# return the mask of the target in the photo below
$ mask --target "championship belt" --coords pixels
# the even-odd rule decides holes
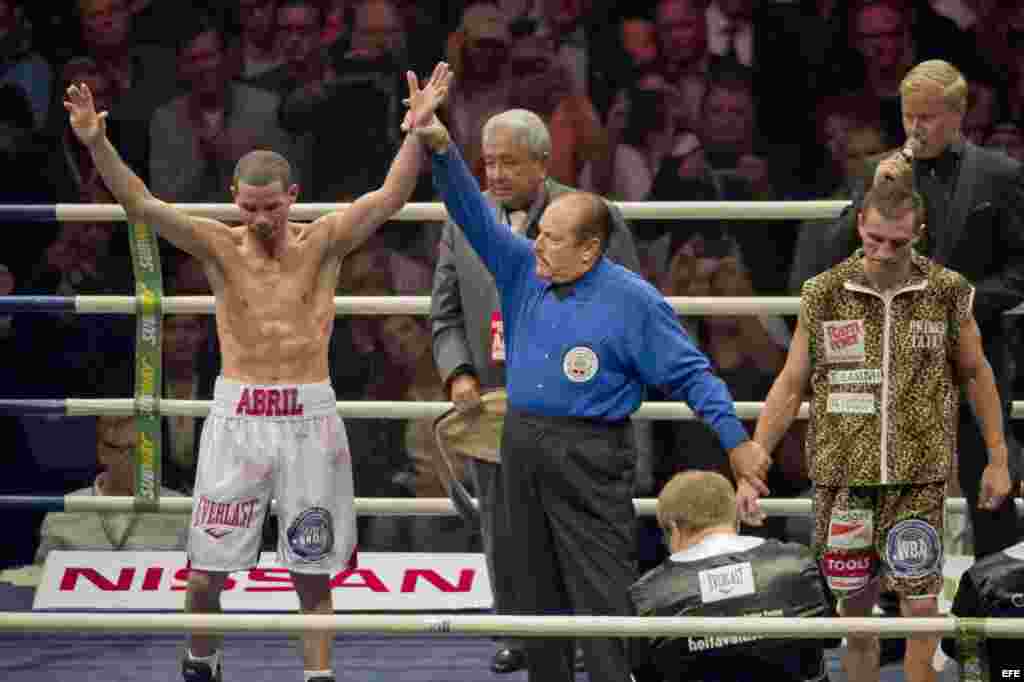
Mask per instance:
[[[434,434],[443,462],[439,474],[459,515],[479,526],[479,512],[474,505],[472,498],[456,474],[455,457],[465,457],[493,463],[500,463],[500,444],[507,407],[507,391],[503,388],[482,392],[480,408],[468,413],[463,413],[451,408],[434,421]]]

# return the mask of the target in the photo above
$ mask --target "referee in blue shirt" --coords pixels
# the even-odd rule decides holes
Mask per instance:
[[[449,211],[496,280],[505,326],[508,408],[501,445],[504,504],[495,517],[495,581],[522,615],[634,615],[628,589],[636,577],[634,512],[632,495],[635,455],[628,418],[640,405],[646,385],[661,385],[673,399],[686,401],[717,433],[748,496],[743,504],[755,504],[756,492],[767,494],[763,479],[771,460],[752,440],[736,416],[726,386],[711,373],[709,361],[689,340],[668,302],[643,279],[602,256],[610,228],[609,208],[600,197],[574,192],[554,201],[543,214],[535,244],[500,224],[441,123],[435,117],[430,121],[405,121],[433,149],[433,180]],[[567,640],[526,638],[527,662],[530,682],[572,681],[573,650]],[[630,679],[630,661],[625,639],[579,638],[592,682],[625,682]]]

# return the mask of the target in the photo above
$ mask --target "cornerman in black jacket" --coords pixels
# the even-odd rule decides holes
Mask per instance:
[[[835,615],[834,606],[810,549],[801,545],[737,534],[736,497],[730,482],[717,472],[693,470],[677,474],[663,489],[657,500],[657,517],[672,555],[661,565],[646,574],[629,589],[639,616],[684,616],[717,617],[757,616],[808,617]],[[827,680],[823,649],[838,645],[838,641],[761,639],[754,636],[689,636],[676,638],[655,637],[636,649],[636,678],[639,682],[658,681],[729,682],[779,681],[806,682]]]
[[[1024,541],[978,560],[962,575],[952,608],[952,614],[960,618],[1024,618]],[[965,637],[942,639],[943,652],[958,661],[964,670],[960,678],[966,682],[984,682],[989,680],[1018,679],[1024,674],[1024,658],[1021,654],[1019,640],[1000,638],[979,639]]]

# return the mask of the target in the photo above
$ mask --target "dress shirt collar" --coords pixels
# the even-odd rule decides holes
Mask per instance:
[[[547,183],[550,181],[546,178],[539,186],[535,195],[527,207],[523,209],[515,209],[511,210],[504,206],[495,202],[499,209],[499,216],[503,223],[507,225],[511,225],[510,218],[511,213],[520,210],[524,210],[527,212],[525,236],[531,239],[536,238],[536,225],[545,206],[548,194]]]
[[[951,178],[954,173],[957,164],[963,156],[964,150],[964,143],[962,138],[950,144],[943,152],[933,159],[921,159],[918,169],[934,176],[937,175],[945,180]]]
[[[546,288],[553,293],[561,302],[570,296],[578,294],[582,297],[586,296],[591,290],[600,274],[609,266],[606,258],[603,255],[588,271],[575,280],[569,282],[559,283],[549,282]]]
[[[764,539],[759,537],[738,535],[733,533],[715,533],[708,536],[698,543],[681,551],[671,555],[671,561],[680,563],[697,561],[730,552],[747,551],[764,543]]]

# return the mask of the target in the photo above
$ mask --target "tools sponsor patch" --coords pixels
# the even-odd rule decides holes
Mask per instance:
[[[838,592],[850,592],[862,589],[868,585],[875,572],[875,558],[872,552],[844,552],[826,551],[822,559],[821,568],[831,590]]]

